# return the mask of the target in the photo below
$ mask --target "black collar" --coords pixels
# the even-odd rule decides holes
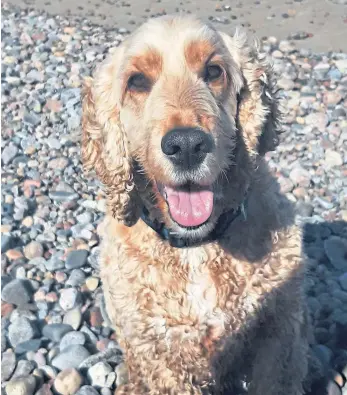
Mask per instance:
[[[206,243],[214,241],[222,237],[222,236],[229,226],[235,219],[241,215],[243,216],[244,220],[246,220],[246,210],[247,198],[242,203],[236,210],[232,209],[222,214],[219,218],[215,227],[211,233],[205,238],[192,241],[188,239],[180,238],[169,230],[170,229],[166,228],[164,223],[160,223],[159,221],[150,219],[148,210],[144,207],[141,215],[141,219],[160,236],[161,239],[169,242],[172,247],[179,248],[195,247]]]

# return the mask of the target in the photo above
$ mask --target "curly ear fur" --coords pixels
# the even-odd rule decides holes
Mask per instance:
[[[231,55],[239,66],[241,70],[244,81],[244,85],[239,94],[240,98],[238,113],[238,126],[242,133],[249,152],[253,158],[257,153],[263,155],[267,152],[275,149],[279,142],[280,126],[280,122],[282,114],[277,93],[276,83],[271,65],[266,57],[266,54],[260,52],[260,46],[258,42],[248,43],[247,35],[238,29],[233,37],[222,34],[225,43]]]
[[[113,55],[101,68],[96,75],[95,79],[89,78],[85,80],[82,96],[82,161],[86,170],[94,170],[106,188],[107,197],[109,210],[115,218],[129,226],[134,225],[139,217],[138,198],[132,174],[132,163],[129,153],[127,139],[119,118],[119,112],[117,108],[118,101],[115,89],[115,60]]]

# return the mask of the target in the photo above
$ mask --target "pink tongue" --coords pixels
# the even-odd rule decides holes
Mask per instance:
[[[208,190],[188,192],[188,191],[175,190],[169,187],[165,187],[165,190],[171,216],[177,223],[183,226],[188,227],[198,226],[207,221],[212,212],[213,206],[213,192]]]

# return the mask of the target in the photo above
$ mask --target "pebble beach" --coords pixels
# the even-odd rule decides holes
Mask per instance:
[[[19,7],[15,4],[2,4],[2,69],[1,74],[2,104],[1,276],[1,317],[2,389],[6,395],[70,395],[111,395],[124,377],[122,355],[105,310],[98,268],[99,242],[98,227],[105,213],[106,201],[99,181],[83,173],[80,159],[81,89],[83,78],[91,75],[96,65],[134,29],[128,18],[124,26],[113,27],[74,13],[56,15],[34,7]],[[276,38],[276,30],[261,38],[264,50],[272,60],[286,111],[280,147],[265,156],[272,172],[276,175],[283,193],[297,205],[296,223],[303,228],[303,250],[309,273],[306,289],[316,340],[315,352],[334,377],[342,383],[347,374],[347,51],[342,42],[336,47],[321,51],[320,43],[313,51],[300,43],[310,37],[305,29],[300,29],[288,36]],[[347,5],[340,1],[337,6],[345,7],[347,19]],[[222,13],[216,10],[214,17],[222,18]]]

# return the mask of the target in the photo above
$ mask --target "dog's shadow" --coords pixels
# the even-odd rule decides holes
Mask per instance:
[[[328,378],[332,379],[336,371],[342,373],[347,366],[347,284],[342,282],[347,272],[347,221],[341,221],[313,223],[306,223],[303,227],[303,255],[307,262],[308,273],[306,287],[306,292],[310,314],[313,323],[316,345],[314,351],[325,366]],[[323,393],[317,390],[311,395]]]
[[[306,265],[306,273],[305,294],[307,298],[309,313],[313,327],[313,337],[311,347],[311,351],[320,363],[319,372],[314,372],[314,376],[318,373],[318,378],[313,380],[311,391],[304,395],[336,395],[340,393],[337,386],[333,391],[334,381],[345,384],[346,378],[343,374],[347,366],[347,284],[346,280],[347,270],[347,221],[335,221],[333,222],[306,223],[302,225],[302,255]],[[276,289],[265,297],[264,306],[275,302],[277,294],[290,289],[293,279],[289,278],[280,289]],[[222,248],[229,248],[229,253],[246,257],[236,243],[230,247],[228,242]],[[261,257],[262,253],[266,254],[267,251],[257,250],[259,254],[256,258]],[[233,395],[241,393],[234,390],[227,394]],[[289,216],[289,226],[294,218]],[[251,262],[254,256],[246,256]],[[264,237],[270,238],[270,234],[264,234]],[[340,380],[336,380],[336,374],[340,376]],[[261,310],[257,316],[262,317]],[[247,362],[247,354],[244,358]]]

